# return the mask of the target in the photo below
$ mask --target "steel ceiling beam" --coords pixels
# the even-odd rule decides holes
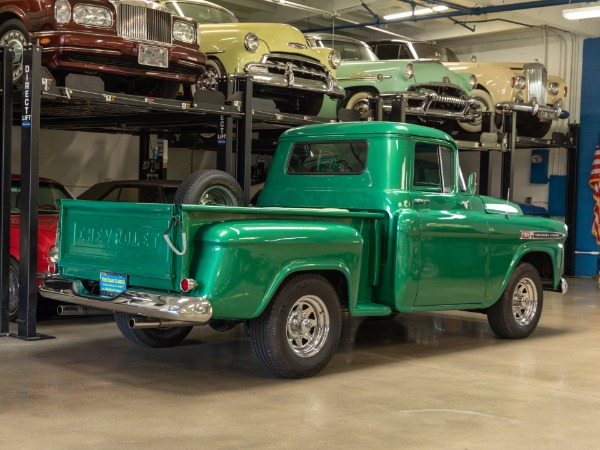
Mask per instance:
[[[461,5],[457,5],[443,0],[429,0],[427,3],[444,5],[456,10],[446,12],[415,16],[392,20],[380,20],[378,17],[375,21],[348,25],[336,26],[335,29],[344,29],[357,28],[371,26],[377,26],[407,22],[414,22],[437,19],[450,18],[458,16],[478,16],[497,13],[507,12],[546,7],[584,3],[590,3],[589,0],[545,0],[531,1],[519,3],[468,8]],[[303,30],[303,32],[311,32],[328,31],[332,27],[321,27]],[[413,4],[416,2],[401,0],[409,4]]]

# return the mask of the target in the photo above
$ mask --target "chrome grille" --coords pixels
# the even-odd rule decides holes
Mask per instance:
[[[271,72],[283,74],[287,63],[292,63],[294,67],[294,73],[297,78],[310,79],[323,81],[327,81],[327,71],[325,67],[317,61],[302,56],[290,54],[271,53],[264,56],[262,62],[273,64],[269,69]]]
[[[534,96],[537,100],[538,104],[545,105],[546,101],[547,72],[544,65],[540,63],[529,63],[524,65],[524,74],[528,81],[528,103]]]
[[[138,40],[151,41],[165,43],[171,43],[171,14],[165,11],[147,8],[143,6],[127,4],[120,4],[118,10],[118,28],[117,32],[121,36]]]

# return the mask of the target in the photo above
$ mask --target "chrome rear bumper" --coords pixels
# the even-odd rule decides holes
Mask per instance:
[[[190,297],[169,292],[149,291],[139,291],[127,290],[112,298],[106,298],[81,294],[81,286],[79,282],[58,277],[46,278],[40,287],[40,292],[44,297],[52,299],[99,309],[144,316],[158,319],[173,320],[201,324],[208,322],[212,315],[212,306],[209,301],[204,298]]]

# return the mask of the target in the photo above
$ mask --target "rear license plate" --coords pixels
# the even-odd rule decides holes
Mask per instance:
[[[544,111],[539,111],[538,113],[538,117],[544,119],[557,119],[558,115],[558,114],[554,112]]]
[[[102,297],[111,298],[116,296],[122,292],[126,289],[126,275],[119,274],[108,272],[100,272],[100,296]]]
[[[168,49],[162,47],[140,44],[138,54],[138,63],[143,65],[166,68],[168,67],[169,61]]]

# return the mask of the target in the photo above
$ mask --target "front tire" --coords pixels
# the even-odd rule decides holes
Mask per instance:
[[[249,327],[251,346],[262,367],[273,374],[288,378],[302,378],[311,376],[322,370],[330,361],[338,345],[341,333],[341,315],[340,300],[334,288],[324,277],[314,274],[301,274],[292,277],[285,282],[262,314],[251,322]]]
[[[470,96],[479,102],[481,106],[481,113],[493,111],[495,107],[492,98],[489,93],[481,89],[475,89],[471,91]],[[458,122],[461,129],[468,133],[480,133],[482,130],[482,120],[481,116],[473,122]]]
[[[552,126],[552,121],[543,121],[527,113],[522,114],[517,114],[516,125],[517,131],[517,135],[520,136],[536,138],[543,138],[550,130]]]
[[[114,316],[116,325],[123,335],[132,342],[142,346],[154,348],[163,348],[175,346],[188,336],[193,327],[182,327],[139,329],[129,327],[130,320],[136,316],[130,314],[114,312]]]
[[[200,170],[187,177],[176,191],[173,202],[183,204],[212,205],[240,206],[244,205],[244,194],[239,184],[232,176],[225,172],[217,170]]]
[[[361,91],[355,93],[349,97],[344,107],[347,109],[358,111],[361,115],[361,117],[366,117],[370,110],[369,105],[369,99],[373,97],[371,93],[367,91]]]
[[[516,268],[499,300],[487,310],[488,321],[495,334],[502,338],[511,339],[517,339],[529,336],[535,329],[540,319],[543,307],[543,292],[541,279],[535,267],[528,263],[520,263]]]

